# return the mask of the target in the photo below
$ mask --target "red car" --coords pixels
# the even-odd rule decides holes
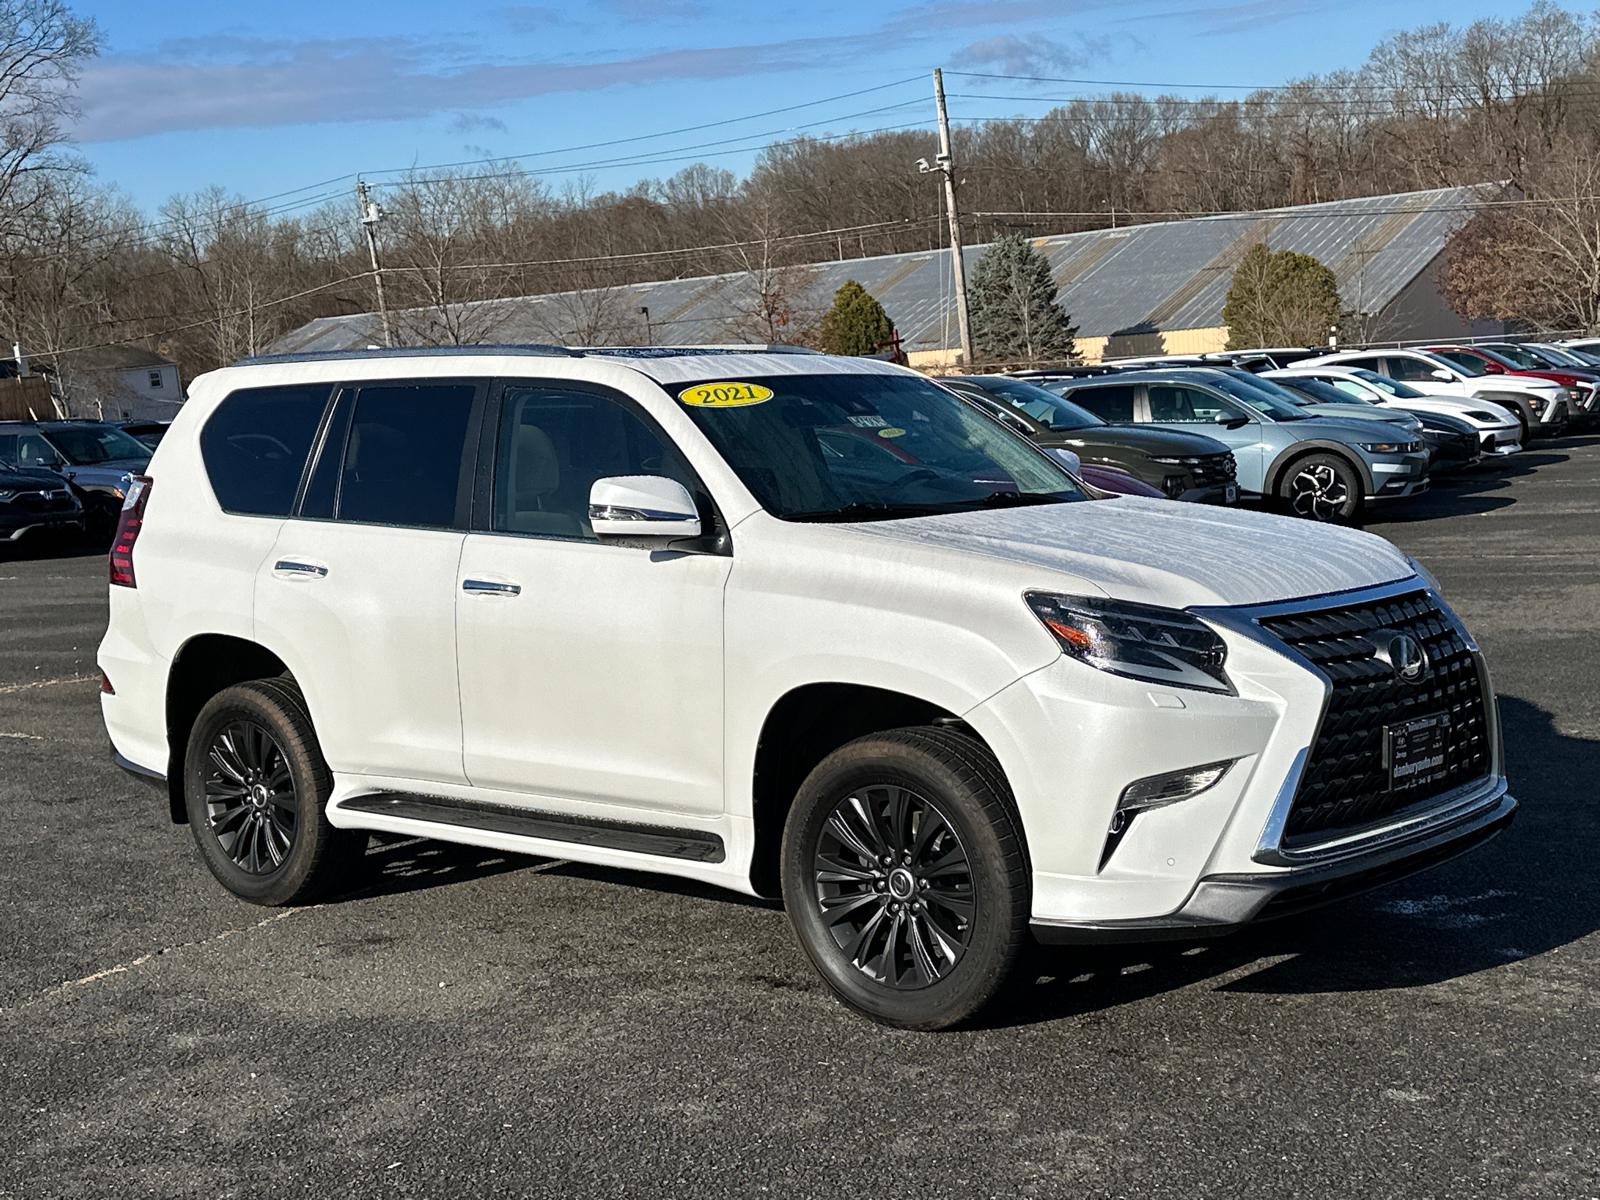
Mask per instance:
[[[1479,370],[1492,375],[1502,374],[1540,378],[1557,383],[1566,390],[1569,400],[1568,408],[1572,414],[1587,411],[1595,399],[1596,388],[1600,386],[1591,373],[1577,369],[1567,370],[1556,368],[1530,368],[1524,367],[1494,351],[1480,346],[1464,346],[1445,345],[1426,347],[1428,352],[1444,358],[1473,373]]]

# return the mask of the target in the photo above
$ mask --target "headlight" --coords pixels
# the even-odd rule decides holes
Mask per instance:
[[[14,491],[4,490],[0,490],[0,503],[10,502],[18,494]]]
[[[1474,410],[1469,410],[1462,415],[1475,420],[1492,423],[1499,423],[1499,419],[1490,413]]]
[[[1200,460],[1195,456],[1184,456],[1174,457],[1152,456],[1151,461],[1168,465],[1197,465]]]
[[[1231,694],[1234,690],[1224,670],[1227,653],[1224,641],[1208,625],[1183,611],[1128,602],[1030,592],[1025,597],[1031,608],[1067,654],[1086,664],[1108,672],[1153,683]]]
[[[1427,586],[1435,594],[1442,595],[1442,589],[1436,577],[1429,570],[1413,557],[1406,555],[1406,561]]]
[[[1411,453],[1417,451],[1420,447],[1418,442],[1394,442],[1360,443],[1361,448],[1371,453],[1391,454],[1398,453]]]

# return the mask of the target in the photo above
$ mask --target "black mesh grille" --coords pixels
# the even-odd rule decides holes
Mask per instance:
[[[1230,453],[1200,456],[1193,460],[1191,467],[1197,486],[1210,486],[1234,480],[1236,476],[1236,463],[1234,455]]]
[[[1260,624],[1324,671],[1333,682],[1327,712],[1309,759],[1284,832],[1287,840],[1359,827],[1488,775],[1491,760],[1483,684],[1465,641],[1428,593],[1420,591],[1372,603],[1261,619]],[[1450,715],[1442,774],[1421,785],[1390,790],[1383,727],[1438,714]],[[1365,636],[1381,629],[1410,634],[1425,646],[1430,666],[1415,683],[1404,682],[1389,664],[1374,656],[1378,647]]]

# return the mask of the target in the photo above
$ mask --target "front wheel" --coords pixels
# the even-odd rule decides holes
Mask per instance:
[[[325,815],[332,782],[298,687],[288,679],[266,679],[230,687],[214,696],[202,709],[191,730],[185,762],[185,799],[190,826],[202,859],[220,883],[239,898],[261,905],[292,905],[312,899],[339,877],[364,844],[365,835],[336,830]]]
[[[1294,515],[1324,522],[1353,522],[1361,512],[1364,491],[1358,473],[1348,461],[1333,454],[1314,454],[1301,459],[1290,465],[1279,481],[1278,494]]]
[[[989,750],[970,736],[938,728],[909,728],[871,735],[838,748],[815,768],[800,789],[786,823],[781,862],[784,901],[803,949],[830,988],[850,1006],[885,1025],[924,1030],[947,1028],[975,1015],[1002,987],[1026,939],[1031,895],[1021,842],[1006,803],[1007,785]]]

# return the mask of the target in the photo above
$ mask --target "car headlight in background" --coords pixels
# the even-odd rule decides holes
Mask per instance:
[[[1177,687],[1232,694],[1234,690],[1224,670],[1227,653],[1225,642],[1211,627],[1182,610],[1118,601],[1042,593],[1027,593],[1026,602],[1068,655],[1095,668],[1135,679]]]
[[[1390,442],[1360,443],[1361,448],[1371,453],[1390,454],[1417,452],[1420,448],[1420,443],[1413,441],[1405,442]]]
[[[1468,418],[1475,420],[1496,424],[1501,423],[1500,419],[1487,412],[1475,410],[1468,410],[1463,415]]]
[[[4,503],[9,502],[14,499],[17,494],[15,491],[5,490],[0,490],[0,503]]]

